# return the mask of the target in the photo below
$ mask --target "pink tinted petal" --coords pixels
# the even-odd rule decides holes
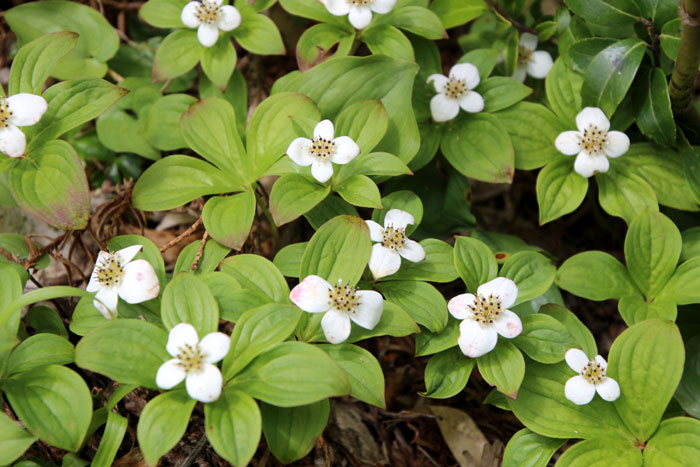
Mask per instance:
[[[556,148],[561,152],[566,155],[575,155],[582,151],[579,143],[582,134],[577,131],[566,131],[559,134],[554,143]]]
[[[333,140],[334,136],[334,126],[330,120],[327,119],[320,122],[315,126],[314,131],[314,139],[318,139],[321,138],[329,141]]]
[[[311,173],[314,178],[319,182],[324,183],[330,179],[333,173],[333,168],[331,162],[326,160],[327,161],[314,160],[311,166]]]
[[[460,63],[453,66],[449,72],[449,76],[458,80],[464,81],[469,90],[474,89],[480,82],[479,72],[477,67],[470,63]]]
[[[499,277],[479,286],[476,293],[488,298],[490,296],[498,297],[501,301],[501,305],[502,309],[507,309],[515,303],[518,293],[518,289],[515,283],[511,279],[500,277]]]
[[[478,93],[474,91],[470,91],[458,100],[460,107],[467,112],[472,113],[477,113],[483,111],[484,107],[484,101],[482,96]]]
[[[220,332],[214,332],[206,335],[199,343],[199,349],[204,355],[203,361],[206,363],[215,363],[223,359],[227,354],[230,348],[231,340],[229,336]]]
[[[237,9],[233,6],[229,5],[224,5],[226,6],[221,7],[221,15],[217,21],[218,28],[224,31],[230,31],[238,27],[241,23],[241,16]]]
[[[618,383],[613,378],[605,377],[602,382],[595,385],[595,388],[599,395],[605,400],[611,402],[616,400],[620,395],[620,388]]]
[[[8,119],[8,123],[17,126],[30,126],[36,124],[47,110],[47,101],[42,97],[37,95],[26,93],[20,93],[7,98],[8,109],[12,112],[12,116]]]
[[[521,33],[519,41],[519,46],[531,51],[535,51],[537,47],[538,43],[538,36],[528,33]]]
[[[221,393],[223,380],[220,370],[212,364],[204,363],[201,371],[197,373],[188,373],[186,379],[186,388],[189,395],[194,399],[205,403],[214,401],[218,399]]]
[[[159,388],[164,389],[170,389],[174,387],[184,380],[186,376],[184,369],[180,364],[180,360],[176,358],[167,361],[159,367],[156,376],[156,383]]]
[[[198,1],[191,1],[185,5],[181,13],[181,20],[186,27],[191,28],[195,28],[200,25],[200,21],[196,15],[197,9],[201,3]]]
[[[521,83],[523,83],[525,80],[527,76],[527,66],[518,66],[515,71],[512,77],[515,80]]]
[[[26,147],[26,138],[23,132],[17,127],[13,125],[8,125],[7,127],[0,129],[0,151],[13,158],[17,158],[24,155]]]
[[[116,257],[121,264],[123,266],[130,262],[141,250],[142,252],[143,246],[141,245],[133,245],[117,251],[115,254]]]
[[[570,368],[579,374],[589,362],[588,356],[580,349],[572,348],[567,351],[565,355],[565,359]]]
[[[354,313],[350,313],[350,319],[360,326],[366,329],[374,329],[374,328],[380,320],[382,315],[384,302],[381,293],[374,291],[357,291],[356,295],[360,298],[360,302]]]
[[[595,362],[600,365],[603,369],[607,370],[607,366],[608,366],[606,361],[602,356],[598,355],[594,358],[594,360]]]
[[[329,293],[331,289],[331,285],[321,277],[314,275],[309,275],[300,283],[291,290],[289,298],[295,304],[304,311],[312,313],[318,313],[326,311],[331,307]]]
[[[388,227],[392,227],[395,229],[404,229],[410,224],[414,224],[415,220],[413,216],[409,213],[405,211],[398,209],[392,209],[387,212],[385,216],[384,223],[385,228]]]
[[[381,225],[371,220],[366,220],[365,222],[368,226],[370,234],[370,239],[375,242],[381,242],[383,238],[384,230]]]
[[[527,67],[527,73],[531,76],[538,79],[544,79],[546,77],[553,66],[553,61],[551,55],[545,51],[535,51],[532,55]]]
[[[371,21],[372,15],[370,8],[364,6],[360,7],[353,5],[351,5],[348,17],[350,24],[357,29],[363,29],[368,26]]]
[[[444,93],[449,80],[446,76],[439,74],[432,74],[427,78],[427,83],[432,83],[435,89],[439,93]]]
[[[499,335],[508,338],[513,338],[521,334],[522,330],[522,323],[518,315],[509,310],[503,310],[501,316],[492,324]]]
[[[459,112],[460,107],[457,100],[449,98],[443,94],[437,94],[432,98],[430,102],[431,114],[434,121],[439,122],[443,122],[451,120],[455,118]]]
[[[124,274],[118,290],[120,297],[129,304],[139,303],[156,298],[160,292],[160,286],[158,278],[153,267],[145,260],[138,260],[128,263],[124,268]]]
[[[212,24],[200,24],[197,30],[198,39],[202,46],[207,47],[211,47],[217,42],[219,35],[219,30],[217,26]]]
[[[328,11],[332,14],[336,16],[340,16],[347,15],[350,11],[350,3],[345,0],[320,0],[326,7]]]
[[[494,328],[490,326],[482,326],[474,320],[470,319],[465,319],[460,324],[460,335],[458,339],[458,344],[462,352],[469,358],[476,358],[485,354],[492,350],[496,346],[498,335]]]
[[[370,5],[371,10],[377,13],[384,14],[389,13],[397,3],[397,0],[374,0]]]
[[[589,178],[596,173],[604,173],[608,171],[609,167],[609,160],[603,155],[591,156],[583,150],[577,157],[574,164],[574,170],[582,176]]]
[[[383,246],[379,242],[372,247],[371,256],[369,262],[369,268],[375,280],[395,273],[399,270],[401,262],[401,257],[397,252]]]
[[[351,323],[347,313],[340,312],[333,308],[324,315],[321,321],[321,326],[327,341],[333,344],[338,344],[344,342],[349,337],[351,329]]]
[[[421,245],[417,242],[406,238],[403,248],[398,249],[398,253],[404,258],[412,262],[418,262],[424,260],[426,255],[425,251]]]
[[[311,154],[310,149],[313,143],[309,138],[298,137],[292,141],[287,149],[286,154],[298,165],[305,167],[310,165],[317,159]]]
[[[629,151],[630,141],[626,134],[618,131],[610,131],[607,135],[608,141],[604,149],[607,156],[615,158],[620,156]]]
[[[586,380],[583,376],[577,375],[566,381],[565,388],[565,397],[570,401],[578,405],[584,405],[589,403],[593,398],[596,391],[594,385]]]
[[[189,346],[193,348],[198,345],[199,339],[196,330],[191,324],[185,323],[180,323],[170,330],[166,347],[167,352],[175,358],[180,353],[182,348]]]
[[[586,107],[576,116],[577,127],[581,133],[591,125],[596,126],[600,131],[607,132],[609,129],[610,123],[606,116],[600,108],[594,107]]]
[[[465,293],[452,298],[448,303],[448,309],[451,315],[456,318],[461,320],[469,318],[473,316],[473,310],[469,307],[474,306],[476,298],[474,294],[469,293]]]
[[[335,146],[335,150],[331,156],[331,162],[338,164],[346,164],[353,160],[360,152],[360,147],[349,137],[345,136],[341,136],[333,140]]]
[[[111,320],[117,315],[118,294],[115,288],[101,288],[97,293],[95,297],[98,300],[93,302],[100,312],[104,315],[106,319]]]

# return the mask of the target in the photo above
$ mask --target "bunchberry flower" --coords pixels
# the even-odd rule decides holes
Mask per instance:
[[[587,178],[599,172],[607,172],[609,168],[608,157],[617,158],[629,150],[630,139],[624,133],[617,131],[608,131],[611,124],[601,109],[592,107],[586,107],[576,116],[576,123],[579,131],[566,131],[559,134],[555,141],[556,148],[565,155],[577,155],[574,166],[576,172]]]
[[[341,164],[347,164],[361,152],[359,147],[349,136],[341,136],[334,139],[334,126],[330,120],[324,120],[315,125],[313,140],[301,137],[294,139],[285,153],[297,164],[303,167],[311,165],[311,174],[317,181],[324,183],[331,178],[333,171],[332,163]]]
[[[106,318],[111,320],[117,313],[118,297],[131,304],[143,302],[158,297],[160,290],[159,281],[154,269],[147,261],[143,259],[132,261],[135,255],[142,249],[142,245],[134,245],[112,253],[100,251],[89,282],[86,288],[86,292],[97,292],[93,303]]]
[[[548,52],[536,50],[538,42],[538,36],[528,33],[524,33],[520,36],[518,52],[517,66],[513,76],[514,79],[520,82],[524,82],[527,74],[534,78],[541,79],[545,78],[553,66],[553,61],[551,56]]]
[[[592,360],[581,350],[573,348],[566,351],[565,358],[567,363],[571,369],[580,374],[570,378],[565,385],[565,394],[566,398],[575,404],[580,405],[588,404],[593,398],[596,391],[605,401],[614,401],[620,396],[620,388],[618,383],[613,379],[606,376],[607,368],[607,362],[602,356],[598,355]]]
[[[27,93],[21,93],[5,98],[0,98],[0,150],[9,156],[15,158],[20,157],[24,154],[26,147],[26,139],[25,134],[17,127],[26,126],[30,126],[36,124],[47,110],[47,102],[43,97]]]
[[[506,278],[498,277],[478,287],[476,295],[468,293],[456,296],[449,301],[448,308],[451,314],[456,318],[462,320],[460,324],[460,336],[457,341],[462,352],[469,358],[476,358],[489,352],[496,346],[498,334],[507,338],[514,338],[522,332],[522,324],[518,315],[507,309],[514,304],[518,294],[518,288],[512,280]]]
[[[397,0],[320,0],[331,14],[338,16],[348,15],[349,22],[357,29],[363,29],[368,26],[372,18],[372,10],[376,13],[385,14],[390,12],[396,4]]]
[[[481,95],[473,90],[481,81],[477,67],[469,63],[455,64],[450,70],[449,77],[439,74],[434,74],[428,77],[427,82],[432,83],[438,94],[432,98],[430,104],[433,121],[440,122],[452,120],[458,115],[460,107],[464,110],[471,113],[481,112],[484,108],[484,101]]]
[[[418,242],[408,239],[405,232],[407,225],[416,223],[413,216],[407,212],[397,209],[391,209],[386,214],[383,228],[376,222],[369,220],[365,221],[369,228],[371,241],[379,242],[373,246],[369,262],[369,268],[375,280],[395,273],[399,270],[402,257],[412,262],[422,261],[426,255],[424,249]]]
[[[237,9],[231,5],[222,5],[223,0],[204,0],[200,1],[190,1],[183,9],[181,15],[181,20],[186,27],[193,28],[197,28],[197,35],[200,42],[204,47],[211,47],[217,42],[219,35],[219,30],[226,31],[230,31],[238,27],[241,22],[241,16]]]
[[[319,276],[310,275],[292,289],[289,296],[290,300],[303,310],[310,313],[325,313],[320,323],[327,341],[333,344],[343,343],[351,333],[351,320],[361,327],[371,330],[376,326],[380,319],[383,311],[383,299],[380,293],[373,291],[359,290],[348,285],[343,285],[340,279],[336,285],[332,285]]]
[[[165,362],[160,366],[156,375],[156,384],[163,389],[170,389],[184,380],[188,394],[194,399],[205,403],[217,400],[221,394],[223,379],[220,370],[214,364],[224,358],[229,351],[231,340],[226,334],[219,332],[210,333],[200,340],[194,327],[186,323],[181,323],[170,329],[166,350],[174,358]]]

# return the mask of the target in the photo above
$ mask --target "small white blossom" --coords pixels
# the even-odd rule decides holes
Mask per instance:
[[[294,139],[285,153],[297,164],[303,167],[311,165],[311,174],[319,182],[324,183],[331,178],[333,171],[332,163],[339,164],[346,164],[353,160],[361,152],[359,147],[349,136],[341,136],[334,139],[334,126],[330,120],[324,120],[315,125],[313,140],[301,137]]]
[[[331,14],[338,16],[348,15],[349,21],[354,28],[359,29],[363,29],[368,26],[372,18],[372,12],[383,14],[389,13],[393,8],[398,0],[320,0]]]
[[[18,127],[35,125],[47,110],[47,102],[43,97],[27,93],[20,93],[7,98],[0,98],[0,150],[9,156],[13,158],[21,157],[24,153],[26,148],[26,139],[25,135]]]
[[[583,351],[578,349],[571,349],[566,352],[565,357],[567,363],[571,369],[580,374],[570,378],[565,385],[565,394],[566,398],[575,404],[580,405],[588,404],[593,398],[596,391],[605,400],[610,402],[616,400],[620,394],[620,388],[618,383],[613,379],[606,376],[607,368],[607,362],[602,356],[598,355],[591,361]]]
[[[407,212],[397,209],[391,209],[386,214],[383,228],[376,222],[369,220],[365,221],[369,228],[371,240],[378,243],[373,246],[369,262],[369,268],[375,280],[395,273],[399,270],[402,257],[412,262],[422,261],[426,255],[424,249],[418,242],[408,239],[405,233],[407,225],[416,223],[413,216]]]
[[[117,315],[117,306],[119,296],[129,304],[140,303],[155,298],[159,295],[160,289],[158,278],[153,267],[144,259],[132,261],[135,255],[142,249],[142,245],[134,245],[112,253],[100,251],[89,282],[86,288],[86,292],[97,292],[93,303],[108,320]]]
[[[518,315],[507,309],[514,304],[518,294],[518,288],[512,280],[506,278],[498,277],[478,287],[476,295],[468,293],[456,296],[449,301],[448,306],[449,311],[455,318],[463,320],[460,324],[460,336],[457,341],[461,350],[468,358],[475,358],[483,355],[493,350],[497,343],[498,335],[508,338],[514,338],[522,332],[522,324]]]
[[[555,141],[556,148],[565,155],[577,155],[574,166],[575,171],[584,177],[588,178],[599,172],[607,172],[609,168],[609,162],[607,157],[619,157],[628,151],[630,144],[630,140],[624,133],[617,131],[608,131],[611,124],[601,109],[592,107],[586,107],[576,116],[576,123],[579,131],[566,131],[559,134]]]
[[[193,28],[197,28],[197,35],[200,42],[204,47],[211,47],[217,42],[219,35],[219,30],[226,31],[230,31],[238,27],[241,22],[241,15],[235,7],[230,5],[226,5],[222,6],[223,0],[203,0],[201,1],[190,1],[183,9],[181,15],[181,20],[186,27]]]
[[[230,348],[231,340],[226,334],[219,332],[210,333],[200,340],[194,327],[186,323],[181,323],[170,329],[166,350],[174,358],[162,364],[158,370],[156,377],[156,384],[163,389],[170,389],[185,380],[187,393],[194,399],[205,403],[217,400],[221,394],[223,379],[220,370],[214,364],[226,356]]]
[[[292,289],[289,296],[290,300],[303,310],[310,313],[325,313],[320,324],[328,341],[333,344],[343,343],[349,336],[351,331],[351,320],[361,327],[372,330],[380,320],[383,310],[383,299],[380,293],[373,291],[358,290],[348,285],[342,285],[340,279],[337,285],[332,285],[319,276],[310,275]]]
[[[519,44],[517,66],[513,76],[514,79],[520,82],[524,82],[527,74],[536,79],[544,79],[547,75],[553,66],[553,61],[551,55],[545,51],[537,51],[538,36],[528,33],[523,33],[520,37]]]
[[[428,84],[432,82],[437,93],[430,101],[431,113],[434,121],[441,122],[452,120],[458,115],[460,107],[467,112],[474,113],[481,112],[484,108],[484,101],[481,95],[473,90],[481,82],[477,67],[469,63],[455,64],[450,70],[449,77],[439,74],[432,74],[427,80]]]

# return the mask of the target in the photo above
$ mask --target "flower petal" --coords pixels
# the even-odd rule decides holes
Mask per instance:
[[[350,3],[345,0],[320,0],[325,5],[327,9],[332,15],[339,16],[347,15],[350,11]]]
[[[241,15],[235,7],[231,5],[226,5],[221,7],[221,14],[217,22],[218,28],[224,31],[230,31],[238,27],[241,23]]]
[[[362,290],[355,293],[359,298],[359,304],[353,313],[350,313],[350,319],[363,328],[371,330],[375,327],[380,320],[383,312],[384,301],[382,296],[379,292]]]
[[[319,139],[321,138],[329,141],[333,140],[334,136],[334,128],[333,123],[327,119],[320,122],[315,126],[314,131],[314,139]]]
[[[370,5],[371,10],[377,13],[384,14],[389,13],[397,3],[397,0],[374,0]]]
[[[108,288],[101,288],[97,293],[93,302],[96,307],[103,315],[106,319],[111,320],[117,315],[118,297],[117,291],[112,287]]]
[[[133,245],[117,251],[115,255],[117,259],[120,263],[123,266],[130,262],[141,250],[142,252],[143,246],[141,245]]]
[[[0,129],[0,150],[10,157],[15,158],[23,156],[26,148],[26,138],[23,132],[17,127],[13,125],[8,125],[7,127]]]
[[[404,258],[412,262],[418,262],[424,260],[426,256],[425,250],[423,248],[418,242],[408,239],[406,239],[403,248],[398,249],[398,253]]]
[[[518,289],[515,283],[511,279],[500,277],[499,277],[479,286],[477,290],[477,293],[487,298],[492,295],[500,299],[502,309],[507,309],[515,303],[518,293]]]
[[[480,78],[478,68],[474,65],[470,63],[459,63],[450,68],[449,76],[458,80],[464,81],[468,89],[471,90],[475,88],[480,82]]]
[[[469,91],[463,97],[459,99],[459,106],[464,110],[470,113],[477,113],[483,111],[484,107],[484,101],[482,96],[478,93],[474,91]]]
[[[381,225],[371,220],[367,220],[365,221],[369,228],[370,239],[375,242],[381,242],[383,238],[384,230]]]
[[[470,319],[465,319],[460,324],[460,336],[458,339],[458,344],[462,352],[469,358],[476,358],[485,354],[492,350],[496,346],[498,335],[494,328],[490,326],[482,326],[474,320]]]
[[[204,363],[200,372],[187,374],[186,381],[186,388],[189,395],[194,399],[205,403],[214,401],[218,399],[221,393],[223,380],[220,370],[215,366],[208,363]]]
[[[221,6],[223,4],[223,0],[209,0],[209,3],[215,4],[217,6]]]
[[[8,123],[17,126],[28,126],[36,124],[47,110],[47,101],[42,97],[37,95],[26,93],[20,93],[7,98],[8,109],[12,112],[12,116],[8,119]]]
[[[314,178],[321,183],[324,183],[330,179],[333,173],[333,168],[331,162],[326,160],[327,161],[314,160],[311,166],[311,173]]]
[[[207,334],[199,343],[200,352],[204,355],[203,361],[206,363],[215,363],[223,359],[227,354],[230,348],[231,342],[231,338],[227,335],[221,332],[212,332],[214,333]]]
[[[399,270],[401,262],[401,257],[397,252],[383,246],[379,243],[373,245],[368,266],[375,280],[395,273]]]
[[[574,170],[579,174],[587,178],[588,178],[599,172],[603,173],[608,171],[609,167],[609,161],[604,155],[592,156],[582,150],[576,158],[574,165]]]
[[[608,366],[607,362],[602,356],[598,355],[594,358],[594,361],[598,364],[605,370],[607,370],[607,366]]]
[[[313,143],[309,138],[298,137],[292,141],[287,149],[286,154],[298,165],[305,167],[310,165],[317,159],[310,153],[310,148]]]
[[[162,389],[170,389],[177,385],[184,380],[187,374],[177,358],[172,359],[167,361],[159,367],[156,376],[156,385]]]
[[[537,47],[539,41],[538,36],[528,33],[521,33],[519,40],[519,46],[531,51],[535,51]]]
[[[579,374],[589,362],[588,356],[581,350],[576,348],[572,348],[567,351],[565,355],[565,359],[570,368]]]
[[[160,292],[160,286],[158,278],[152,265],[145,260],[141,259],[128,263],[124,268],[124,273],[118,289],[119,295],[123,300],[130,304],[139,303],[156,298]]]
[[[395,229],[404,229],[410,224],[414,224],[415,220],[413,216],[409,213],[405,211],[398,209],[391,209],[386,213],[384,221],[384,227],[392,227]]]
[[[434,121],[439,122],[443,122],[451,120],[455,118],[459,112],[460,107],[458,102],[454,99],[449,98],[443,94],[437,94],[432,98],[430,102],[431,114]]]
[[[629,151],[630,141],[626,134],[618,131],[609,131],[607,135],[608,140],[604,150],[607,156],[615,158],[620,156]]]
[[[594,385],[586,380],[583,376],[577,375],[566,381],[565,388],[565,397],[570,401],[578,405],[584,405],[589,403],[593,398],[596,391]]]
[[[349,337],[351,329],[351,323],[347,313],[338,311],[334,307],[324,315],[321,321],[321,325],[325,336],[329,343],[335,344],[342,343]]]
[[[202,46],[207,47],[211,47],[217,42],[219,35],[219,30],[217,26],[212,24],[208,24],[204,23],[199,25],[197,32],[198,39]]]
[[[100,251],[97,258],[90,280],[86,288],[86,292],[97,292],[101,287],[98,281],[97,274],[98,270],[103,263],[108,259],[111,254],[105,251]]]
[[[353,160],[360,152],[360,148],[349,136],[341,136],[333,140],[335,146],[335,150],[330,158],[333,163],[340,164],[346,164]]]
[[[370,8],[364,6],[360,7],[353,5],[351,5],[348,17],[350,24],[357,29],[363,29],[368,26],[371,21],[372,15]]]
[[[435,89],[439,93],[444,93],[447,85],[450,79],[441,74],[433,74],[428,77],[426,83],[432,83]]]
[[[322,278],[316,275],[309,275],[291,290],[289,297],[291,301],[304,311],[312,313],[318,313],[327,311],[330,307],[330,298],[329,293],[331,289],[331,285]]]
[[[473,316],[473,311],[470,307],[475,305],[476,295],[469,293],[465,293],[452,298],[448,303],[448,309],[451,315],[456,318],[462,320]]]
[[[518,66],[515,71],[512,77],[515,80],[521,83],[523,83],[525,80],[527,76],[527,66]]]
[[[561,152],[566,155],[575,155],[582,151],[579,143],[582,134],[577,131],[566,131],[559,134],[554,143],[557,149]]]
[[[202,3],[198,1],[191,1],[185,5],[181,13],[181,20],[184,25],[189,28],[195,28],[199,26],[201,22],[200,21],[196,14],[198,8]]]
[[[600,131],[607,132],[609,129],[610,123],[606,116],[600,108],[594,107],[585,107],[576,117],[576,121],[577,127],[581,133],[591,125],[596,126]]]
[[[527,65],[527,73],[531,76],[538,79],[544,79],[546,77],[553,66],[553,61],[551,55],[545,51],[534,51]]]
[[[180,323],[171,329],[168,336],[168,341],[166,345],[166,349],[169,354],[175,357],[179,354],[182,348],[189,346],[193,348],[198,345],[199,339],[196,330],[191,324],[185,323]]]
[[[494,321],[493,325],[498,334],[507,338],[514,338],[521,334],[523,329],[521,320],[517,314],[509,310],[502,310],[501,315],[498,319]]]
[[[599,395],[605,400],[611,402],[616,400],[620,395],[620,388],[618,383],[612,378],[606,377],[603,381],[595,385],[595,388]]]

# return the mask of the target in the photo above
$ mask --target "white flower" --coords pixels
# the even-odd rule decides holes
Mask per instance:
[[[112,253],[100,251],[93,271],[89,283],[86,288],[86,292],[97,292],[93,303],[107,319],[112,319],[117,313],[118,297],[131,304],[143,302],[155,298],[159,295],[160,289],[158,278],[151,264],[144,260],[131,261],[138,252],[142,249],[142,245],[134,245]]]
[[[607,172],[609,168],[608,157],[616,158],[628,151],[630,144],[629,138],[623,133],[618,131],[608,131],[611,124],[601,109],[592,107],[586,107],[576,116],[576,123],[579,131],[566,131],[559,134],[555,141],[555,147],[565,155],[577,155],[574,166],[576,172],[587,178],[598,172]]]
[[[343,343],[351,333],[351,320],[361,327],[371,330],[376,326],[380,319],[383,311],[383,298],[379,292],[359,290],[348,285],[342,285],[340,279],[337,285],[331,285],[321,277],[314,275],[309,275],[300,283],[292,289],[289,296],[290,300],[303,310],[310,313],[325,313],[320,324],[328,341],[333,344]]]
[[[565,357],[566,361],[570,368],[580,374],[569,379],[565,385],[565,394],[566,398],[575,404],[580,405],[588,404],[593,398],[596,391],[605,401],[614,401],[620,396],[620,388],[618,383],[613,379],[606,376],[607,366],[607,362],[602,356],[598,355],[591,361],[583,351],[578,349],[571,349],[566,352]]]
[[[442,122],[452,120],[458,115],[460,107],[466,111],[472,113],[481,112],[484,108],[484,101],[481,95],[473,90],[481,81],[477,67],[469,63],[455,64],[450,70],[449,77],[439,74],[434,74],[428,77],[427,82],[432,83],[438,94],[432,98],[430,104],[433,121]]]
[[[365,221],[369,228],[371,241],[380,242],[373,246],[369,263],[369,268],[375,280],[395,273],[400,269],[401,257],[413,262],[422,261],[426,255],[424,249],[418,242],[408,239],[405,233],[406,226],[415,223],[413,216],[407,212],[397,209],[391,209],[386,214],[384,222],[384,228],[374,221],[369,220]]]
[[[448,306],[449,311],[455,318],[463,320],[460,324],[460,336],[457,341],[461,350],[468,358],[476,358],[489,352],[496,346],[498,335],[508,338],[514,338],[522,332],[522,324],[518,315],[507,309],[514,304],[518,294],[518,288],[512,280],[506,278],[499,277],[479,286],[476,295],[468,293],[456,296],[449,301]]]
[[[223,0],[203,0],[201,1],[190,1],[183,9],[181,15],[181,20],[186,27],[193,28],[197,28],[197,35],[200,42],[204,47],[211,47],[217,42],[219,35],[219,30],[226,31],[230,31],[238,27],[241,22],[241,15],[235,7],[230,5],[226,5],[222,6]]]
[[[47,102],[43,97],[27,93],[20,93],[7,98],[0,98],[0,150],[9,156],[15,158],[20,157],[24,154],[26,147],[26,138],[24,134],[18,127],[25,126],[30,126],[36,124],[47,110]]]
[[[285,152],[295,163],[303,167],[311,165],[311,174],[318,181],[323,183],[330,179],[333,173],[332,163],[341,164],[347,164],[361,152],[359,147],[349,136],[341,136],[334,139],[334,126],[330,120],[323,120],[315,126],[313,140],[301,137],[294,139]]]
[[[186,323],[181,323],[170,329],[166,350],[174,358],[164,363],[159,367],[156,377],[156,384],[163,389],[170,389],[186,379],[186,388],[189,395],[194,399],[205,403],[217,400],[221,394],[223,379],[220,370],[214,364],[226,356],[230,348],[231,340],[225,333],[215,332],[208,334],[200,341],[194,327]]]
[[[382,14],[390,13],[398,0],[320,0],[331,14],[338,16],[348,15],[349,22],[357,29],[363,29],[368,26],[372,18],[372,11]]]
[[[535,34],[523,33],[520,37],[518,51],[517,67],[512,78],[520,82],[524,82],[527,74],[534,78],[541,79],[545,78],[553,66],[553,61],[551,55],[545,51],[537,51],[538,38]]]

